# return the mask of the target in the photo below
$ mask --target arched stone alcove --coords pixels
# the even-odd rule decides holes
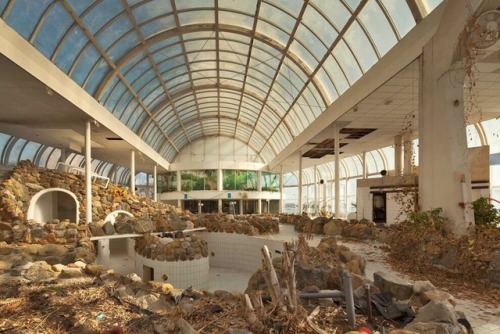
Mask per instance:
[[[45,224],[47,222],[52,222],[53,219],[60,219],[58,220],[68,219],[72,222],[78,224],[79,220],[79,202],[75,194],[68,190],[61,188],[49,188],[41,191],[32,197],[27,214],[27,219],[32,219],[41,224]]]

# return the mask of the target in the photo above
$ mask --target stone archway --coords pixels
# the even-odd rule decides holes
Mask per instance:
[[[34,195],[31,199],[27,215],[27,219],[32,219],[41,224],[45,224],[47,222],[52,222],[53,219],[68,219],[72,222],[78,224],[79,222],[79,202],[75,194],[68,190],[61,188],[49,188],[41,191]]]

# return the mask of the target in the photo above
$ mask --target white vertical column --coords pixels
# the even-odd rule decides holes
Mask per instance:
[[[92,179],[91,172],[92,174],[91,167],[91,124],[88,120],[85,125],[85,184],[86,206],[86,223],[89,224],[92,220],[92,186],[91,177]]]
[[[340,139],[339,131],[340,131],[338,123],[334,123],[334,135],[335,157],[335,171],[334,169],[335,175],[335,218],[340,218],[340,151],[339,153],[340,147],[339,143]]]
[[[413,145],[411,135],[411,131],[406,131],[403,135],[403,149],[404,153],[403,168],[403,173],[404,175],[408,175],[412,173],[413,157]]]
[[[283,165],[280,165],[280,176],[279,180],[280,184],[280,190],[279,208],[279,213],[283,213],[283,191],[284,187],[283,182]]]
[[[219,165],[217,172],[217,189],[219,192],[223,197],[227,197],[227,196],[223,191],[223,172]],[[218,212],[221,213],[222,213],[223,209],[222,204],[222,198],[219,198],[218,201]],[[219,148],[219,153],[220,151],[220,146]],[[219,157],[220,159],[220,154]]]
[[[181,182],[181,171],[179,170],[180,171],[176,171],[176,176],[177,182],[176,184],[178,193],[179,191],[180,193],[182,189]],[[181,208],[182,208],[182,199],[178,199],[177,204],[178,207]],[[184,194],[181,194],[181,196],[184,196]]]
[[[419,201],[422,210],[429,210],[433,208],[441,208],[449,221],[445,229],[459,235],[464,235],[471,232],[469,227],[474,225],[474,217],[471,202],[471,181],[468,157],[467,138],[465,125],[464,90],[465,70],[462,63],[456,61],[457,40],[461,39],[462,34],[469,21],[468,0],[455,0],[446,2],[440,24],[434,36],[423,49],[420,93],[419,102]],[[465,207],[459,204],[465,202]]]
[[[130,184],[131,192],[134,196],[135,194],[135,152],[133,149],[131,152],[130,160],[131,159],[130,163],[131,167],[130,176]]]
[[[303,210],[302,191],[302,184],[303,180],[302,173],[302,152],[299,151],[298,153],[299,155],[298,160],[299,158],[299,162],[298,189],[298,198],[299,214],[301,214]]]
[[[314,165],[314,170],[313,168],[314,175],[313,179],[314,185],[314,213],[317,214],[318,214],[318,189],[317,170],[317,165]]]
[[[156,203],[157,199],[157,167],[156,163],[153,167],[153,199]]]
[[[257,202],[258,207],[257,208],[257,212],[258,214],[262,214],[262,200],[260,197]]]
[[[394,137],[394,145],[395,155],[394,153],[395,161],[395,176],[399,176],[403,174],[403,136],[404,135],[400,134]]]

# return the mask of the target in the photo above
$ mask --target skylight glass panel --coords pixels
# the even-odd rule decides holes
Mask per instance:
[[[215,41],[212,37],[212,39],[202,40],[203,39],[197,40],[186,40],[186,38],[184,44],[186,51],[187,52],[196,52],[202,50],[215,50]]]
[[[255,15],[257,0],[233,1],[235,0],[219,0],[218,2],[219,8],[223,8],[235,10],[239,11],[244,12],[250,15]]]
[[[307,7],[301,22],[311,29],[319,38],[324,44],[328,46],[332,44],[335,39],[338,35],[338,33],[328,20],[315,9],[311,5]],[[325,3],[329,4],[333,1],[325,1],[320,3]]]
[[[27,141],[26,140],[21,138],[17,138],[14,142],[9,153],[9,156],[7,157],[9,166],[10,165],[17,165],[19,161],[19,157],[23,148]]]
[[[376,54],[371,45],[369,40],[366,35],[357,22],[353,22],[352,24],[346,32],[344,37],[346,41],[350,47],[357,58],[364,72],[366,72],[370,68],[376,63],[378,59]]]
[[[156,77],[156,74],[153,69],[149,69],[149,70],[139,77],[137,78],[135,82],[131,82],[132,87],[134,91],[138,91],[152,79]]]
[[[295,38],[299,40],[304,47],[315,56],[316,59],[320,59],[323,57],[327,50],[326,48],[316,35],[315,35],[307,28],[302,24],[299,27]]]
[[[38,150],[42,145],[38,143],[29,141],[24,147],[23,149],[19,161],[25,160],[29,160],[34,161],[35,155],[36,154]]]
[[[42,166],[47,166],[47,161],[48,161],[50,156],[54,151],[55,149],[51,147],[45,146],[39,158],[39,165]],[[1,154],[1,150],[0,152]],[[64,160],[63,162],[65,162]]]
[[[123,123],[125,121],[120,117],[123,113],[124,109],[125,109],[132,99],[134,99],[133,95],[128,91],[127,90],[119,100],[118,103],[113,111],[113,114],[118,117]]]
[[[62,43],[63,43],[56,56],[54,62],[63,72],[68,73],[74,62],[77,56],[85,45],[87,44],[88,40],[83,30],[79,27],[74,27],[68,36]]]
[[[81,86],[88,75],[91,69],[99,58],[101,56],[98,50],[92,45],[88,43],[88,46],[83,50],[79,60],[76,66],[71,74],[71,78]]]
[[[277,6],[287,10],[289,13],[297,15],[300,11],[303,5],[303,0],[266,0],[267,3],[271,3]]]
[[[59,42],[74,21],[71,16],[66,10],[60,2],[54,4],[47,14],[42,26],[38,32],[33,44],[40,52],[50,59]]]
[[[184,65],[183,56],[179,56],[179,57],[174,58],[157,64],[159,72],[162,74],[162,77],[166,78],[174,76],[180,73],[184,73],[187,72],[187,67]]]
[[[153,0],[144,2],[140,5],[134,8],[132,12],[136,20],[139,25],[153,18],[158,16],[159,14],[168,13],[172,12],[172,7],[171,9],[170,1],[160,0]]]
[[[121,17],[113,21],[113,23],[104,28],[104,30],[100,32],[96,36],[97,41],[105,51],[115,42],[129,31],[133,29],[133,26],[129,19],[126,15],[122,15]]]
[[[219,22],[220,24],[231,25],[242,27],[247,29],[250,30],[252,29],[254,20],[253,16],[246,15],[233,12],[230,12],[221,10],[218,14],[219,16]]]
[[[9,0],[0,0],[0,18],[2,15],[4,10],[7,5]]]
[[[291,45],[290,48],[291,52],[307,65],[309,67],[309,71],[312,72],[312,69],[316,68],[318,64],[318,60],[300,43],[296,40],[294,40]]]
[[[155,78],[142,87],[141,89],[137,91],[138,94],[141,99],[144,99],[151,91],[160,86],[160,84],[157,78],[155,76]]]
[[[316,74],[316,78],[318,79],[320,83],[323,87],[324,92],[328,95],[326,97],[327,99],[327,103],[330,104],[335,100],[337,99],[338,95],[337,91],[331,79],[328,75],[324,68],[321,68]]]
[[[322,68],[325,69],[329,75],[329,77],[333,79],[334,83],[339,95],[346,91],[349,87],[349,84],[344,74],[333,57],[329,56],[326,60]]]
[[[84,24],[89,30],[91,34],[94,34],[102,28],[103,26],[120,13],[124,11],[124,9],[121,4],[120,0],[105,0],[107,1],[102,1],[83,17],[82,20]]]
[[[48,0],[42,0],[38,1],[36,6],[32,4],[32,0],[17,0],[14,4],[9,14],[5,19],[5,22],[15,30],[27,40],[29,39],[42,14],[48,6],[52,1]]]
[[[370,0],[359,15],[359,18],[367,30],[374,42],[381,56],[382,56],[398,42],[392,29],[383,12],[375,0]]]
[[[149,117],[146,112],[140,112],[136,110],[132,115],[130,122],[129,127],[134,133],[137,133],[140,129],[145,120]],[[140,107],[137,109],[142,110]]]
[[[201,0],[193,1],[177,0],[175,1],[177,10],[191,9],[198,8],[213,8],[214,6],[214,0]]]
[[[157,34],[162,32],[167,31],[176,27],[176,23],[174,15],[164,15],[153,20],[146,22],[142,25],[140,27],[141,32],[145,39],[147,39]]]
[[[135,32],[131,32],[122,39],[109,50],[108,54],[111,60],[116,63],[127,53],[141,42]]]
[[[143,59],[136,63],[134,67],[133,67],[124,74],[125,77],[128,82],[132,82],[138,77],[148,70],[152,69],[151,68],[150,62],[147,58],[143,58]],[[122,73],[124,72],[125,68],[122,68]]]
[[[339,32],[344,27],[351,16],[351,14],[347,8],[338,0],[330,0],[326,1],[322,0],[315,0],[314,4],[328,19],[335,27]],[[314,20],[313,12],[308,9],[306,12],[308,20],[306,21],[309,26],[309,22]],[[311,20],[308,18],[312,15]],[[335,39],[337,34],[335,33]],[[321,21],[322,19],[317,18]]]
[[[120,81],[119,81],[115,87],[105,103],[106,108],[111,111],[114,110],[114,109],[120,98],[122,96],[126,89],[125,85]]]
[[[174,45],[172,45],[166,48],[161,49],[153,53],[153,57],[156,62],[160,62],[177,56],[182,54],[182,47],[178,44]]]
[[[166,38],[156,43],[152,44],[149,45],[149,50],[150,48],[151,53],[156,53],[157,50],[165,48],[169,48],[167,47],[169,46],[177,43],[181,41],[180,40],[178,36],[171,36],[173,37]],[[161,52],[162,52],[162,50],[158,51]]]
[[[398,31],[400,37],[404,37],[416,24],[415,20],[406,2],[402,1],[388,0],[381,0],[384,6],[388,12]]]
[[[361,1],[362,0],[344,0],[351,9],[352,11],[356,10],[356,9],[359,5]]]
[[[333,54],[339,63],[348,79],[351,84],[357,81],[361,77],[362,73],[356,61],[351,52],[343,41],[340,41],[336,48],[334,49]]]
[[[206,23],[215,23],[215,16],[213,10],[198,10],[194,11],[184,12],[179,12],[178,15],[181,26],[197,24]]]
[[[272,78],[264,73],[254,69],[249,69],[248,72],[248,76],[247,80],[248,82],[252,82],[254,84],[263,84],[266,86],[270,86],[272,83]]]
[[[130,117],[134,111],[135,108],[137,107],[138,103],[136,99],[132,99],[129,104],[128,104],[120,117],[120,118],[125,125],[130,128],[131,126],[130,122],[129,121]]]
[[[287,32],[286,32],[275,26],[269,23],[262,20],[259,20],[257,26],[257,33],[261,34],[269,38],[278,42],[283,46],[287,45],[288,41],[290,37]]]
[[[96,64],[94,69],[90,75],[90,77],[87,81],[84,88],[90,95],[94,95],[95,92],[108,72],[110,68],[105,59],[101,58]]]
[[[274,24],[283,30],[288,32],[292,31],[296,23],[296,18],[277,8],[264,2],[263,2],[260,9],[259,14],[259,19]]]
[[[216,55],[215,51],[199,51],[201,52],[192,53],[188,54],[188,61],[191,62],[196,60],[200,61],[205,60],[214,60],[216,59]]]
[[[239,62],[240,63],[246,65],[247,56],[249,49],[249,45],[245,43],[241,42],[234,41],[230,41],[226,39],[221,39],[219,45],[219,49],[225,51],[227,51],[235,53],[238,58]],[[226,37],[225,35],[222,37]]]
[[[139,65],[144,67],[145,65],[146,67],[149,62],[149,61],[145,52],[138,50],[136,50],[136,51],[126,56],[128,57],[127,62],[119,65],[121,66],[117,69],[123,74],[127,73],[131,68],[132,68]]]

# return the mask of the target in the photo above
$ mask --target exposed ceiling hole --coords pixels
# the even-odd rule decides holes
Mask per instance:
[[[371,133],[378,129],[370,128],[344,128],[340,130],[340,134],[346,134],[349,135],[343,139],[359,139]]]

